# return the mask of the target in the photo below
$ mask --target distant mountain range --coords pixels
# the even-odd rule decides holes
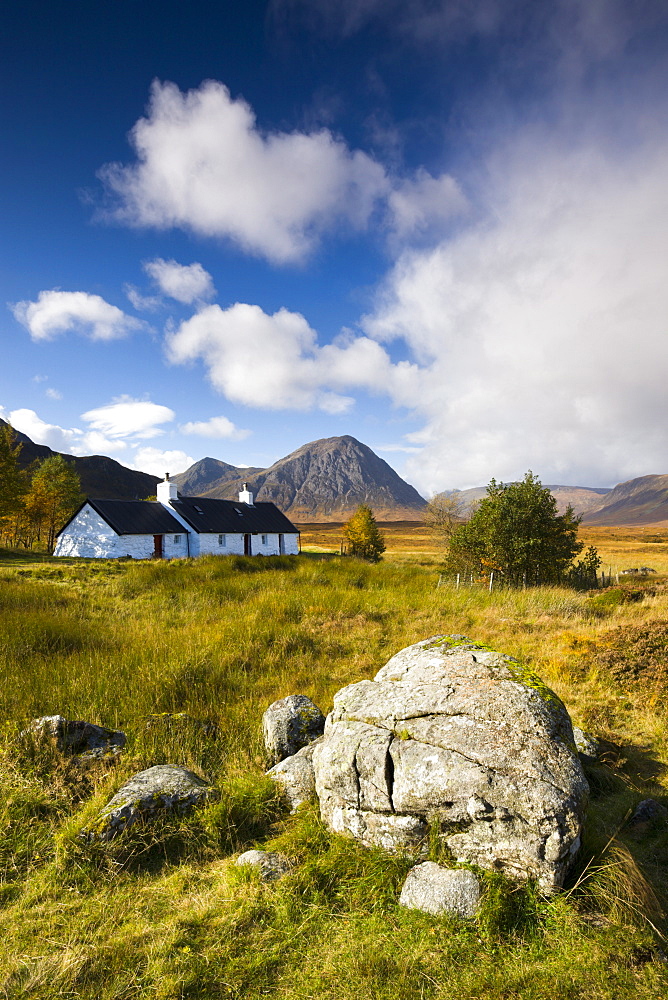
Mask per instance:
[[[368,504],[379,520],[422,520],[427,501],[367,446],[348,435],[317,440],[304,445],[266,469],[255,467],[236,467],[221,460],[208,457],[197,462],[183,473],[172,477],[183,495],[235,499],[246,481],[258,501],[272,501],[296,523],[343,521],[362,503]],[[643,525],[668,520],[668,475],[648,475],[622,483],[612,489],[555,485],[548,487],[556,498],[559,511],[563,512],[569,503],[586,525]],[[133,499],[154,495],[158,480],[155,476],[129,469],[107,456],[64,457],[78,469],[84,495],[96,498]],[[14,431],[22,446],[20,461],[22,468],[57,453],[47,446],[36,444],[25,434]],[[486,495],[486,486],[460,491],[445,491],[461,499],[465,514]]]
[[[556,499],[558,512],[563,514],[570,503],[576,514],[585,514],[601,505],[603,498],[611,491],[606,488],[577,487],[557,485],[549,485],[548,488]],[[457,490],[445,491],[445,495],[455,497],[461,501],[463,514],[467,515],[477,503],[485,497],[487,492],[487,487],[478,487],[465,490]]]
[[[86,496],[109,499],[142,499],[155,494],[158,479],[152,475],[129,469],[111,458],[104,456],[94,456],[80,457],[64,454],[63,456],[68,462],[73,463],[80,477],[82,490]],[[15,430],[16,439],[23,445],[18,459],[21,467],[26,468],[36,460],[41,461],[47,457],[59,454],[47,446],[34,443],[27,435]],[[0,419],[0,425],[7,423]]]
[[[318,440],[304,445],[266,469],[234,467],[210,458],[204,459],[173,478],[181,493],[234,500],[245,481],[258,501],[272,501],[295,522],[326,522],[346,520],[363,502],[371,507],[378,520],[421,520],[426,501],[387,464],[367,446],[349,435]]]
[[[592,525],[643,525],[668,520],[668,475],[647,475],[619,484],[607,493],[603,502],[600,506],[587,512],[584,517],[584,523]]]

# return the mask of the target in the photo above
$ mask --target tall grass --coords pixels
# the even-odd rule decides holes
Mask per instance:
[[[667,800],[668,731],[664,700],[608,672],[596,652],[609,628],[668,617],[668,595],[597,608],[594,597],[554,587],[516,592],[441,584],[437,561],[365,563],[307,556],[264,559],[206,558],[193,562],[127,563],[0,559],[0,997],[197,997],[386,998],[646,998],[664,996],[668,985],[661,935],[668,887],[668,832],[659,827],[639,839],[627,825],[628,812],[647,794]],[[338,688],[374,674],[395,651],[412,642],[442,632],[465,633],[529,662],[566,702],[575,717],[603,737],[607,763],[589,766],[592,801],[583,852],[567,892],[548,901],[533,890],[487,875],[484,911],[474,923],[438,920],[397,908],[398,889],[411,860],[364,849],[325,831],[313,806],[287,818],[265,770],[259,720],[269,702],[291,693],[306,693],[326,712]],[[77,835],[114,790],[134,771],[161,762],[184,764],[217,785],[221,798],[184,820],[136,831],[110,845],[89,847]],[[129,743],[120,758],[82,763],[20,734],[32,717],[57,713],[125,730]],[[234,853],[251,846],[283,850],[296,862],[288,877],[270,886],[233,867]]]

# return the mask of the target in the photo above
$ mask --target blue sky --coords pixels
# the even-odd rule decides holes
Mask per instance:
[[[0,14],[3,155],[0,159],[0,342],[0,414],[35,440],[74,454],[108,454],[134,469],[176,473],[206,454],[236,464],[266,466],[310,439],[350,433],[370,445],[423,493],[520,477],[529,467],[547,483],[610,485],[633,476],[666,472],[668,137],[666,128],[668,13],[660,0],[247,0],[242,4],[205,0],[121,0],[105,5],[88,0],[8,1]]]

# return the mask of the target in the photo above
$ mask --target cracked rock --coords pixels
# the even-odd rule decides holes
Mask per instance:
[[[548,891],[561,885],[578,847],[588,788],[575,747],[570,717],[558,697],[517,661],[459,636],[436,636],[399,651],[371,681],[363,681],[338,691],[326,723],[323,741],[313,751],[316,790],[323,819],[333,831],[350,834],[366,844],[424,856],[428,832],[440,839],[456,859],[521,877],[534,877]]]

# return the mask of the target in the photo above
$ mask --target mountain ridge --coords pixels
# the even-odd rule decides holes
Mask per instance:
[[[301,446],[266,469],[238,468],[236,476],[226,474],[205,484],[201,479],[199,495],[224,499],[235,499],[243,484],[247,482],[257,501],[272,501],[293,520],[305,522],[346,520],[363,502],[369,505],[379,520],[421,520],[426,501],[370,448],[349,434],[310,442]],[[180,490],[188,483],[191,469],[173,478]]]

